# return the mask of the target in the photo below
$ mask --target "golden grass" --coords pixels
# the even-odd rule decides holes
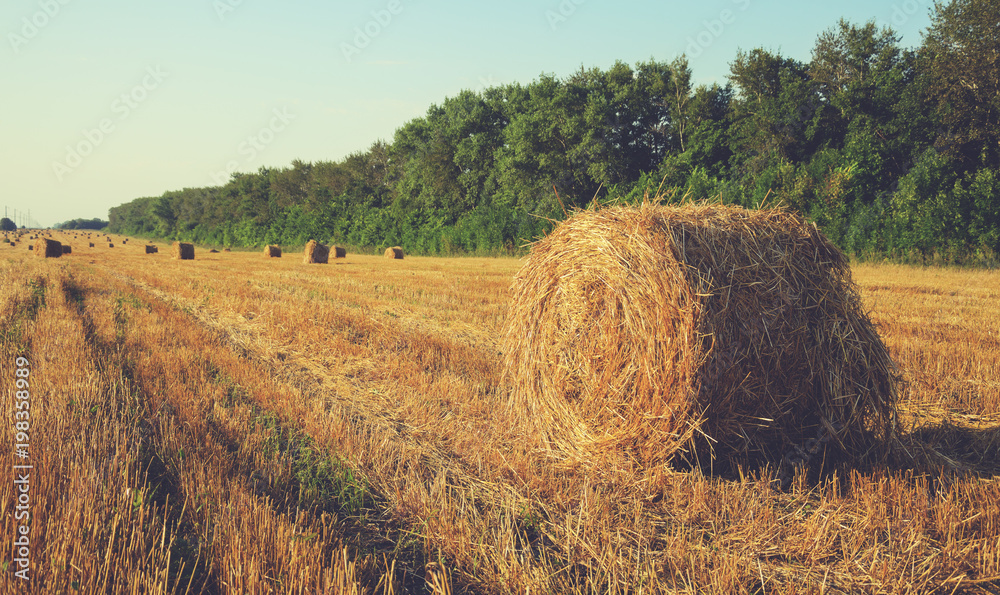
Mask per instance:
[[[609,458],[575,466],[532,446],[531,429],[501,407],[499,339],[517,260],[409,258],[406,268],[386,267],[381,257],[358,255],[338,265],[338,275],[286,259],[264,260],[255,252],[189,262],[151,262],[139,251],[102,251],[50,266],[20,250],[0,252],[0,333],[0,401],[5,419],[11,419],[13,353],[29,353],[37,408],[32,449],[40,464],[32,548],[35,574],[30,593],[71,592],[75,580],[84,592],[125,590],[124,584],[164,585],[147,591],[189,592],[778,593],[990,593],[1000,585],[1000,419],[999,277],[996,273],[865,265],[852,268],[863,302],[904,376],[900,438],[888,463],[813,480],[800,473],[787,491],[776,488],[773,473],[713,477],[663,467],[640,473]],[[0,535],[12,536],[12,485],[0,485]],[[0,555],[10,561],[12,539],[3,539]],[[4,423],[0,440],[12,444],[11,424]]]

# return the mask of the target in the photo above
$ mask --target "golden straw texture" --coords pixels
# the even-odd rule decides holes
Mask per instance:
[[[534,425],[549,448],[590,456],[608,447],[623,451],[644,464],[659,464],[680,457],[690,463],[718,467],[779,462],[794,449],[854,460],[876,455],[892,434],[896,421],[897,374],[887,351],[863,309],[845,256],[812,225],[793,214],[776,209],[755,211],[715,204],[668,207],[646,202],[640,207],[614,207],[577,212],[535,245],[513,283],[503,342],[506,384],[510,387],[510,404]]]

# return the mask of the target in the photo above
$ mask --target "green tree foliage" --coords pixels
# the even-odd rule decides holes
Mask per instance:
[[[998,88],[997,0],[958,0],[937,7],[923,46],[906,50],[893,30],[841,21],[818,36],[808,63],[760,48],[736,54],[727,85],[692,85],[693,74],[685,58],[579,70],[563,78],[544,73],[530,83],[461,91],[401,126],[392,137],[336,162],[292,162],[290,166],[236,174],[222,187],[190,188],[135,200],[110,210],[110,231],[228,245],[301,244],[312,238],[374,249],[399,244],[412,253],[494,253],[515,251],[551,228],[552,223],[595,199],[634,202],[659,189],[670,199],[717,199],[749,206],[781,204],[807,215],[846,251],[863,256],[887,255],[922,260],[933,254],[994,263],[1000,247],[1000,94]]]
[[[4,217],[0,219],[0,231],[14,231],[17,229],[17,225],[10,218]]]
[[[99,218],[87,219],[80,218],[60,223],[55,226],[56,229],[69,230],[79,229],[98,230],[102,230],[110,223]]]
[[[982,166],[1000,170],[1000,3],[995,0],[955,0],[946,5],[938,5],[920,52],[921,69],[927,80],[927,96],[930,104],[935,106],[940,123],[950,133],[946,152],[957,159],[964,171]]]

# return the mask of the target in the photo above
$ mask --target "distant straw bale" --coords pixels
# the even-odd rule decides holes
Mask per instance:
[[[282,250],[279,246],[273,245],[267,245],[264,250],[264,255],[269,258],[280,258],[282,255]]]
[[[94,248],[95,246],[96,245],[92,242],[89,242],[89,248]]]
[[[172,256],[174,259],[185,260],[192,260],[196,257],[193,243],[179,242],[175,241],[172,245]]]
[[[114,248],[114,244],[109,242],[108,245],[109,248]]]
[[[154,245],[146,245],[144,246],[145,254],[154,254],[158,253],[158,247]]]
[[[209,252],[210,253],[214,254],[215,253],[219,253],[219,250],[212,248],[214,249],[210,249]]]
[[[387,259],[404,259],[404,253],[402,248],[398,246],[389,248],[385,249],[384,257]]]
[[[347,253],[345,247],[338,246],[334,246],[332,251],[334,252],[335,258],[346,258]]]
[[[314,240],[309,240],[304,249],[304,263],[308,264],[315,263],[327,263],[329,256],[329,247]]]
[[[62,244],[58,241],[45,238],[38,238],[33,246],[29,245],[29,249],[33,249],[36,255],[37,256],[47,258],[57,258],[62,256],[63,252]]]
[[[70,245],[64,244],[62,246],[62,253],[65,254],[70,254],[72,253],[72,249]]]
[[[812,225],[793,214],[776,209],[756,211],[711,204],[670,207],[646,203],[641,207],[613,207],[577,212],[534,245],[511,287],[511,301],[502,337],[505,383],[510,389],[510,405],[551,448],[589,457],[611,448],[647,466],[678,460],[721,471],[747,464],[782,464],[802,453],[850,461],[871,458],[895,431],[898,375],[887,350],[864,311],[845,256]]]

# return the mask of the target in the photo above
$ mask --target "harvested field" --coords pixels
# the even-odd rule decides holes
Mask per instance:
[[[841,466],[820,477],[817,464],[800,469],[785,489],[772,469],[700,472],[669,464],[643,469],[622,449],[585,462],[537,439],[535,427],[507,408],[501,345],[513,279],[524,263],[512,259],[408,257],[407,267],[386,266],[382,256],[353,255],[336,273],[287,259],[264,260],[256,250],[191,264],[147,259],[140,250],[103,251],[52,266],[19,250],[0,252],[0,378],[14,378],[18,354],[30,361],[33,484],[32,593],[108,592],[107,584],[164,584],[164,592],[248,592],[657,593],[990,593],[1000,588],[1000,337],[1000,273],[866,264],[850,268],[862,305],[899,367],[898,430],[882,461]],[[12,420],[15,386],[6,380],[0,408]],[[0,502],[14,502],[14,484],[0,482]],[[12,515],[1,515],[0,530],[9,536],[16,529]],[[0,440],[15,443],[13,424],[1,425]],[[0,555],[12,561],[12,540],[5,540]]]

